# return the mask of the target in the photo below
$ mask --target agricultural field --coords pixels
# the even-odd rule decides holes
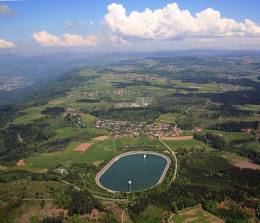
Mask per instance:
[[[169,145],[173,150],[177,152],[184,149],[188,151],[191,150],[201,149],[206,150],[212,150],[212,148],[206,144],[202,142],[195,139],[191,139],[185,140],[185,139],[183,140],[168,140],[166,141],[167,145]]]
[[[223,220],[218,218],[210,213],[204,210],[203,210],[201,206],[196,206],[198,207],[189,208],[178,212],[171,218],[170,222],[173,223],[196,223],[202,222],[205,223],[224,223],[224,221]]]
[[[14,121],[13,123],[16,124],[22,124],[29,123],[35,120],[43,118],[45,116],[41,113],[44,109],[44,107],[42,106],[34,106],[36,107],[29,108],[21,111],[22,115],[17,117]]]
[[[142,136],[137,138],[129,137],[124,137],[116,139],[110,139],[100,142],[95,143],[79,157],[72,162],[79,163],[93,163],[93,164],[108,160],[110,159],[119,153],[122,153],[126,151],[133,150],[145,150],[150,149],[154,151],[163,149],[162,145],[160,144],[158,140],[150,139],[148,137]]]
[[[180,114],[178,113],[165,113],[167,114],[163,114],[158,117],[155,121],[159,123],[176,123],[176,120],[179,115],[180,117]]]
[[[61,211],[65,222],[93,222],[93,212],[79,209],[89,205],[96,214],[95,222],[103,222],[102,218],[113,219],[107,222],[167,222],[170,217],[170,222],[231,222],[235,215],[238,222],[252,222],[259,218],[258,210],[260,199],[259,191],[260,149],[259,81],[254,73],[257,68],[246,65],[236,65],[244,62],[244,58],[198,57],[191,58],[157,57],[115,61],[104,67],[88,67],[69,72],[56,81],[36,92],[30,101],[26,95],[19,97],[22,104],[17,103],[14,107],[7,106],[0,110],[3,126],[0,132],[0,204],[4,211],[0,217],[5,218],[13,213],[12,221],[20,215],[25,222],[39,222],[49,213],[58,218]],[[95,179],[98,172],[115,156],[130,151],[138,150],[158,152],[169,156],[171,164],[162,183],[144,191],[133,193],[110,193],[97,185]],[[249,75],[247,79],[237,66]],[[93,200],[79,200],[85,196]],[[79,215],[80,211],[88,214]],[[167,145],[161,144],[160,139]]]

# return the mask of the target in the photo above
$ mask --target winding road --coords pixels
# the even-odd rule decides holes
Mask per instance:
[[[175,153],[164,141],[163,142],[159,136],[159,139],[160,143],[164,145],[164,147],[166,147],[169,152],[173,155],[175,162],[174,175],[172,181],[173,183],[177,175],[177,170],[178,166],[176,154],[175,155],[176,151]]]
[[[177,174],[177,172],[178,164],[176,155],[174,151],[159,137],[159,140],[162,145],[173,155],[175,163],[174,174],[173,179],[172,177],[172,181],[173,183],[176,178]],[[130,200],[126,199],[117,199],[109,198],[98,196],[94,194],[93,195],[93,196],[99,199],[108,201],[121,202],[127,202]],[[73,186],[76,190],[80,191],[82,189],[77,186],[67,181],[61,180],[62,183]]]

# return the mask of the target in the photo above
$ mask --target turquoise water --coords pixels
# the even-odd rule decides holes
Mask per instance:
[[[115,191],[128,192],[130,191],[130,187],[127,181],[131,180],[131,191],[140,191],[151,187],[156,185],[164,171],[167,164],[167,160],[159,155],[152,154],[148,154],[144,160],[143,154],[131,154],[133,155],[128,155],[121,158],[112,164],[101,176],[99,181],[101,185],[108,189]]]

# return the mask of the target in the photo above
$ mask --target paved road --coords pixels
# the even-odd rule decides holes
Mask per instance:
[[[127,199],[121,198],[123,199],[117,198],[118,199],[114,198],[109,198],[103,197],[93,194],[92,194],[95,198],[107,201],[120,202],[126,202],[130,201]],[[61,180],[62,183],[73,186],[74,188],[75,189],[79,191],[83,190],[82,189],[75,185],[67,181]]]
[[[159,136],[159,141],[166,147],[169,152],[173,155],[175,162],[174,176],[173,177],[172,181],[173,183],[176,178],[177,174],[178,163],[177,162],[177,158],[174,151],[163,141],[162,141]],[[99,199],[108,201],[117,202],[129,202],[129,200],[127,199],[118,199],[102,197],[97,195],[93,194],[94,197]],[[79,191],[82,189],[75,185],[74,185],[67,181],[62,180],[60,181],[64,183],[64,184],[71,185],[77,190]]]
[[[177,170],[178,166],[176,154],[175,155],[176,151],[175,153],[164,141],[163,142],[159,136],[159,140],[167,149],[173,156],[175,161],[175,166],[174,175],[172,181],[173,183],[177,175]]]

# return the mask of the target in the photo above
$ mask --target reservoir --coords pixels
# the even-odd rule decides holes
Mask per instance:
[[[162,182],[171,162],[170,158],[164,154],[152,152],[139,151],[130,152],[121,154],[115,157],[97,174],[96,179],[97,184],[101,187],[111,192],[130,192],[141,191],[152,187]]]

